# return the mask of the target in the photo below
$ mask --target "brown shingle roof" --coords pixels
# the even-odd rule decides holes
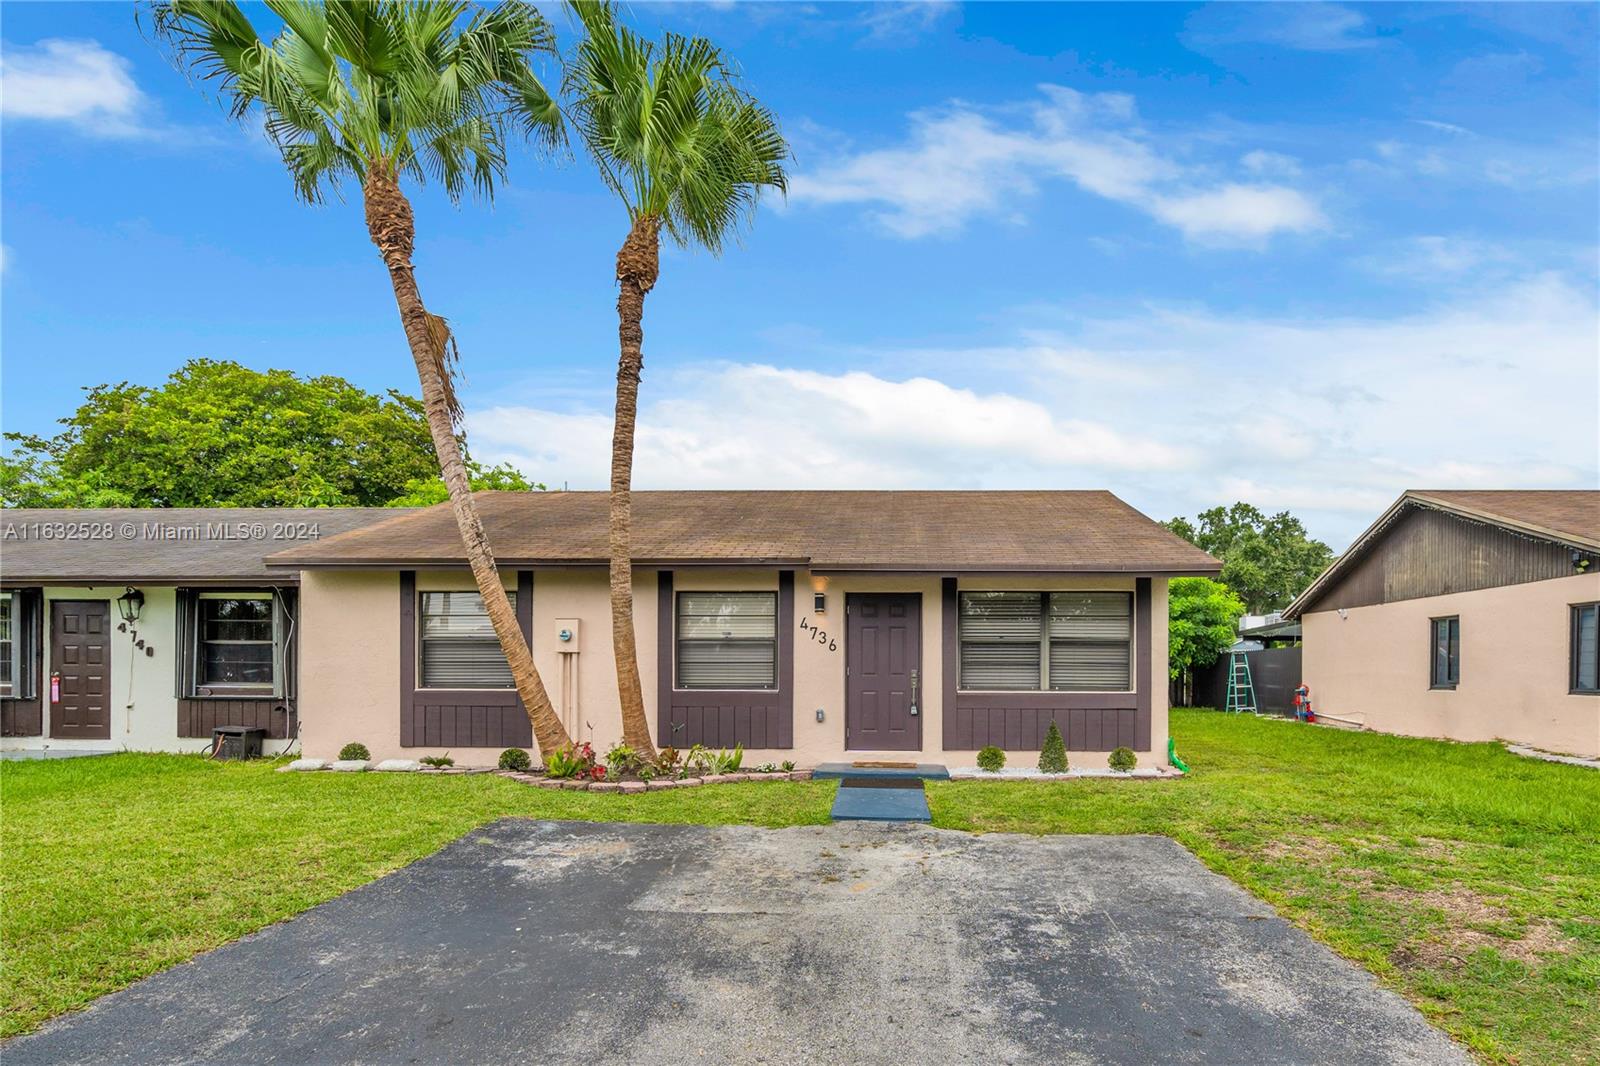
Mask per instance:
[[[412,508],[110,508],[106,509],[6,509],[0,512],[0,580],[8,584],[93,584],[207,582],[238,580],[294,580],[295,574],[267,569],[264,556],[293,544],[306,544],[416,512]]]
[[[640,564],[787,563],[831,570],[1216,573],[1218,562],[1105,491],[658,491],[633,494],[634,559]],[[606,561],[607,495],[601,492],[515,493],[477,493],[478,508],[498,561],[505,564],[600,564]],[[453,516],[445,504],[400,520],[278,553],[271,563],[284,566],[458,565],[464,561]]]
[[[1420,501],[1435,503],[1450,509],[1531,531],[1543,531],[1579,540],[1600,548],[1600,490],[1411,490],[1406,495]]]

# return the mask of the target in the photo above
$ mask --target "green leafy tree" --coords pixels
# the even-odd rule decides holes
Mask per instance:
[[[1224,583],[1201,577],[1173,578],[1169,584],[1169,671],[1172,677],[1188,677],[1194,668],[1210,665],[1237,639],[1237,622],[1245,612],[1245,606],[1236,593]]]
[[[619,353],[609,507],[609,551],[613,638],[625,744],[654,761],[655,752],[644,707],[633,624],[631,552],[631,476],[642,353],[644,299],[658,281],[661,231],[680,246],[701,246],[716,254],[753,210],[763,188],[786,189],[783,163],[790,153],[773,114],[735,86],[729,65],[715,45],[705,39],[668,34],[659,46],[617,23],[612,3],[578,0],[572,5],[585,31],[569,64],[565,82],[574,121],[605,182],[624,204],[630,227],[617,257]]]
[[[150,7],[153,28],[194,75],[217,84],[233,118],[259,117],[303,201],[318,202],[348,179],[360,187],[367,233],[389,277],[406,342],[421,385],[422,407],[469,565],[544,755],[572,743],[553,707],[512,609],[471,494],[469,470],[458,436],[461,414],[452,376],[459,352],[446,320],[423,303],[414,268],[415,215],[402,183],[419,184],[431,176],[454,202],[471,189],[488,198],[505,172],[505,142],[511,120],[536,144],[550,148],[564,143],[561,112],[534,72],[533,62],[556,53],[553,31],[535,7],[513,0],[485,9],[454,2],[421,3],[375,0],[269,0],[268,7],[283,25],[270,42],[262,38],[239,5],[231,0],[159,0]]]
[[[1253,506],[1241,501],[1227,508],[1219,506],[1200,513],[1195,523],[1179,516],[1164,524],[1168,529],[1223,561],[1220,579],[1237,593],[1250,613],[1262,614],[1283,609],[1333,561],[1333,552],[1326,543],[1311,538],[1298,518],[1286,511],[1269,517]]]
[[[399,392],[369,393],[336,376],[300,377],[287,370],[256,371],[234,362],[197,359],[185,364],[160,385],[108,384],[87,389],[85,399],[53,438],[7,433],[12,452],[4,462],[0,491],[7,506],[64,507],[109,506],[379,506],[437,470],[420,402]]]
[[[486,467],[468,458],[467,463],[472,491],[545,491],[548,485],[531,481],[516,468],[507,463]],[[389,507],[422,507],[431,506],[448,501],[448,490],[442,477],[434,475],[409,482],[400,495],[388,502]]]

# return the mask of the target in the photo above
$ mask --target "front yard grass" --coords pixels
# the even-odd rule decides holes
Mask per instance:
[[[1461,745],[1327,730],[1207,712],[1173,712],[1173,733],[1195,773],[1178,781],[956,782],[929,785],[934,824],[952,829],[1021,832],[1154,833],[1172,836],[1326,943],[1370,969],[1487,1061],[1526,1063],[1600,1061],[1600,773],[1522,759],[1488,745]],[[475,826],[502,816],[780,826],[826,822],[835,786],[829,782],[736,784],[631,797],[547,791],[488,776],[275,774],[270,764],[216,764],[185,756],[118,755],[90,759],[0,764],[0,1035],[13,1035],[138,979],[319,903],[422,857]]]

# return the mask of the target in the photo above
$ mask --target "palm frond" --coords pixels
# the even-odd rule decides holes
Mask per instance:
[[[789,149],[774,115],[736,87],[731,65],[715,45],[703,38],[668,34],[658,46],[617,22],[615,6],[605,0],[574,0],[572,7],[585,31],[568,64],[565,84],[575,125],[608,186],[623,200],[631,218],[656,217],[674,241],[719,251],[750,217],[764,189],[786,190]]]

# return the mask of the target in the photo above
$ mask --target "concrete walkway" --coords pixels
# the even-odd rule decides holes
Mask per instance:
[[[1506,743],[1506,749],[1514,754],[1543,761],[1559,763],[1600,770],[1600,759],[1594,759],[1549,752],[1519,744]]]
[[[973,835],[906,825],[842,824],[779,830],[506,820],[469,834],[433,856],[305,914],[147,980],[0,1050],[6,1066],[79,1063],[380,1063],[675,1062],[799,1064],[1012,1063],[1467,1064],[1467,1057],[1409,1006],[1163,837]]]

